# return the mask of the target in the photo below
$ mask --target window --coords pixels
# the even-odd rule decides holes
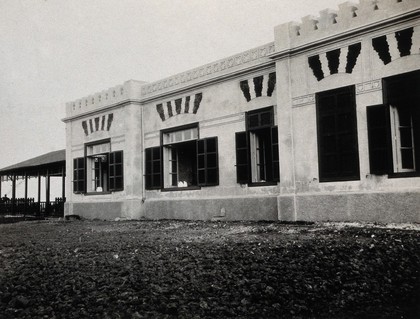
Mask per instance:
[[[187,128],[174,131],[170,131],[162,132],[163,153],[164,173],[164,188],[186,187],[197,186],[197,150],[198,128],[196,125],[195,127]]]
[[[316,94],[317,116],[319,175],[320,182],[337,181],[356,180],[360,180],[357,129],[357,123],[356,118],[354,86],[349,86]]]
[[[108,184],[107,186],[108,168],[108,155],[96,155],[94,156],[88,157],[88,161],[91,165],[90,175],[91,177],[91,183],[90,187],[88,187],[90,191],[97,192],[101,192],[105,189],[106,191]]]
[[[75,193],[98,192],[118,191],[123,190],[123,151],[110,152],[110,142],[105,143],[87,144],[85,148],[86,152],[86,156],[82,158],[78,158],[74,159],[74,165],[73,169],[74,173],[73,180],[73,190]]]
[[[199,139],[198,126],[195,124],[179,128],[162,131],[161,137],[161,147],[155,147],[146,149],[146,189],[187,189],[196,188],[202,186],[213,186],[218,185],[219,181],[218,172],[218,158],[217,137]]]
[[[87,177],[87,192],[99,192],[108,191],[109,186],[108,183],[108,177],[109,173],[108,170],[109,164],[110,142],[101,143],[86,145],[86,163],[88,168],[90,168],[86,171]]]
[[[414,148],[413,121],[413,114],[410,108],[399,107],[391,105],[390,107],[392,123],[391,127],[393,148],[393,164],[394,162],[396,172],[408,172],[416,170]]]
[[[420,94],[418,89],[420,86],[420,71],[409,73],[388,78],[383,80],[384,94],[384,100],[387,104],[371,106],[367,108],[368,135],[369,141],[370,172],[373,174],[394,174],[397,176],[410,175],[418,175],[420,164]]]
[[[236,132],[236,155],[237,183],[246,184],[262,185],[266,183],[271,183],[279,181],[279,166],[278,131],[274,123],[273,107],[269,107],[246,113],[246,122],[247,130],[244,132]]]

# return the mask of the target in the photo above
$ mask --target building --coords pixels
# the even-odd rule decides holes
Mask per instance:
[[[387,222],[420,222],[420,3],[416,0],[361,0],[359,4],[343,3],[337,11],[323,10],[319,17],[305,16],[300,24],[292,22],[275,27],[275,42],[151,83],[130,80],[120,85],[66,104],[66,170],[67,176],[65,212],[92,218],[153,218],[247,220],[357,220]]]
[[[64,149],[47,153],[7,167],[0,169],[0,193],[2,196],[0,199],[0,216],[19,215],[25,215],[43,217],[59,217],[63,216],[64,209],[65,195],[66,150]],[[61,184],[61,197],[51,198],[52,186],[56,186],[58,183],[50,183],[59,177],[59,184]],[[11,183],[11,198],[7,198],[7,192],[2,193],[2,182]],[[24,196],[20,198],[16,195],[20,183],[22,183]],[[36,197],[31,197],[30,184],[36,187]],[[30,183],[30,179],[36,179],[36,184]],[[43,187],[45,192],[42,199],[41,195]]]

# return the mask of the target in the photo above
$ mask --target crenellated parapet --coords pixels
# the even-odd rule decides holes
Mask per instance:
[[[142,87],[142,94],[143,98],[153,97],[164,93],[210,80],[226,75],[241,71],[254,66],[258,66],[265,63],[272,63],[272,61],[267,57],[274,52],[274,43],[272,42],[265,45],[225,58],[175,75],[158,81],[147,84]]]
[[[79,99],[66,103],[66,117],[72,117],[87,113],[121,103],[130,100],[140,100],[141,96],[141,86],[147,82],[136,81],[134,80],[129,80],[120,85],[115,86]]]
[[[378,22],[394,17],[411,12],[420,11],[420,0],[360,0],[360,3],[346,2],[339,5],[337,10],[326,9],[321,11],[318,17],[312,16],[304,16],[301,23],[291,22],[280,25],[275,28],[275,44],[276,52],[298,48],[302,46],[326,39],[330,39],[335,36],[366,26],[372,25]]]

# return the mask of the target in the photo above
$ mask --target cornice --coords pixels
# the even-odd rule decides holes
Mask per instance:
[[[170,97],[170,96],[177,95],[196,90],[200,89],[211,84],[215,84],[231,79],[238,78],[256,71],[257,70],[264,70],[275,67],[275,61],[270,60],[263,63],[238,70],[237,71],[207,79],[188,85],[171,90],[148,97],[145,97],[140,100],[141,104],[145,104]]]
[[[420,16],[420,8],[397,15],[384,20],[377,21],[369,24],[354,28],[350,30],[325,37],[316,41],[309,42],[303,45],[288,49],[276,52],[267,56],[269,58],[275,60],[279,60],[291,57],[311,50],[340,42],[344,40],[352,39],[356,36],[360,38],[360,36],[376,31],[391,27],[403,22],[407,22],[414,20]]]

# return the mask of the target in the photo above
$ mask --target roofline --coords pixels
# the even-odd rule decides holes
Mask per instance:
[[[402,23],[413,20],[416,20],[420,14],[420,8],[401,13],[398,15],[357,27],[340,33],[332,35],[294,47],[275,52],[269,55],[268,57],[274,60],[278,60],[286,58],[328,45],[354,38],[360,39],[360,36],[376,31],[389,28]]]
[[[246,67],[239,70],[233,71],[231,73],[218,75],[209,79],[204,79],[201,81],[191,83],[187,85],[163,92],[150,96],[143,97],[139,99],[127,99],[105,106],[71,116],[66,117],[61,120],[65,123],[75,120],[80,119],[129,105],[134,104],[142,106],[153,102],[159,100],[167,98],[171,96],[183,94],[190,91],[201,89],[209,85],[213,85],[222,82],[251,74],[254,72],[275,68],[275,62],[272,60],[267,60],[255,65]]]
[[[11,173],[15,173],[20,171],[37,169],[49,167],[48,166],[55,166],[61,163],[65,163],[65,155],[66,149],[59,149],[61,150],[52,151],[26,160],[0,169],[0,175],[8,175]],[[29,162],[41,157],[51,154],[56,153],[60,153],[58,152],[63,152],[64,154],[64,159],[60,160],[57,160],[36,165],[29,165],[31,164],[20,166],[21,165],[27,162]]]

